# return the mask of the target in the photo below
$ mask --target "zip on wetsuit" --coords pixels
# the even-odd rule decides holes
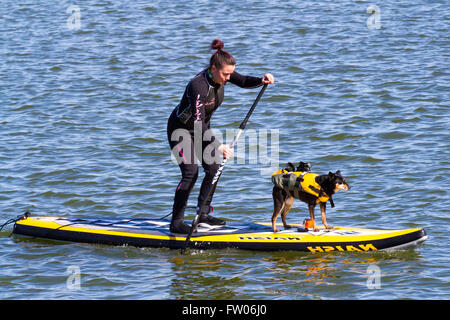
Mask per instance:
[[[200,158],[205,173],[198,199],[197,209],[205,198],[213,178],[219,166],[221,159],[217,148],[221,143],[211,134],[209,139],[204,139],[205,134],[210,128],[210,120],[213,113],[222,104],[224,97],[224,85],[215,83],[208,67],[194,77],[187,85],[180,103],[175,108],[168,119],[167,133],[170,146],[181,170],[182,177],[176,189],[175,194],[172,215],[171,232],[188,233],[191,228],[184,223],[184,213],[190,193],[198,177],[198,167],[197,162]],[[242,88],[254,88],[262,85],[262,78],[242,75],[234,71],[230,76],[230,82]],[[208,212],[200,212],[200,222],[219,225],[224,225],[224,221],[208,215],[209,209]],[[212,161],[211,157],[204,157],[205,149],[210,144],[211,155],[216,161]],[[206,200],[206,209],[210,207],[213,191],[210,198]],[[195,141],[194,136],[202,141]],[[201,131],[201,135],[196,131]]]

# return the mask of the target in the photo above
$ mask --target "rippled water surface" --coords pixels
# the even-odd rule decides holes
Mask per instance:
[[[259,140],[241,139],[237,144],[244,147],[240,158],[227,164],[214,197],[215,214],[226,219],[268,222],[272,212],[270,170],[289,161],[310,161],[318,174],[340,169],[353,189],[335,196],[336,207],[328,210],[328,222],[333,225],[383,228],[425,227],[430,239],[417,248],[391,253],[349,253],[317,254],[223,250],[193,252],[181,257],[177,251],[66,243],[8,237],[11,229],[5,228],[0,235],[0,299],[449,299],[449,142],[449,1],[234,1],[19,1],[5,0],[0,5],[0,222],[29,210],[35,215],[161,218],[170,212],[174,191],[180,177],[178,167],[171,160],[166,134],[167,117],[180,99],[188,80],[205,67],[211,55],[207,45],[215,38],[223,39],[226,49],[235,56],[239,73],[261,76],[268,71],[275,75],[276,85],[269,86],[247,126]],[[227,84],[225,101],[212,118],[212,127],[233,134],[260,89],[245,90]],[[308,215],[305,204],[296,203],[287,221],[300,222]],[[369,271],[378,266],[381,275],[380,289],[368,289]],[[272,161],[262,155],[263,131],[269,132],[267,151]],[[71,270],[80,270],[80,287],[71,286]],[[189,205],[195,205],[200,183],[196,183]]]

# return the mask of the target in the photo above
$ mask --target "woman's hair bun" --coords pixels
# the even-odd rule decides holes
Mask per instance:
[[[217,68],[222,69],[224,65],[236,65],[236,62],[233,56],[227,52],[222,50],[224,46],[223,42],[219,39],[215,39],[211,44],[211,49],[216,50],[218,50],[217,51],[213,53],[210,59],[210,67],[214,66]]]
[[[216,39],[212,41],[211,45],[211,49],[216,50],[222,50],[224,46],[224,44],[221,40],[217,39]]]

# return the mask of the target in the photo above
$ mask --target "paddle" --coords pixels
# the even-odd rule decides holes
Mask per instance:
[[[225,165],[228,159],[224,158],[217,171],[208,190],[207,196],[204,199],[194,219],[189,233],[181,250],[181,254],[184,254],[189,241],[194,231],[197,226],[202,209],[205,207],[207,199],[210,198],[211,194],[213,193],[214,187],[217,183],[221,175]],[[245,118],[240,125],[237,133],[230,147],[232,150],[237,141],[244,130],[249,119],[259,101],[265,90],[268,84],[264,84],[253,104],[247,114]]]

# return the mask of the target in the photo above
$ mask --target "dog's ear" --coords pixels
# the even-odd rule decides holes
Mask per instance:
[[[341,172],[340,170],[337,170],[335,174],[340,177],[342,177]]]
[[[335,174],[333,172],[329,171],[328,175],[330,178],[334,178]]]

